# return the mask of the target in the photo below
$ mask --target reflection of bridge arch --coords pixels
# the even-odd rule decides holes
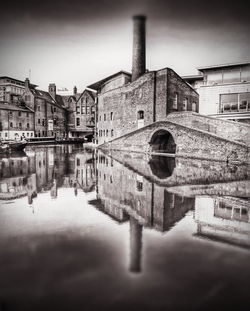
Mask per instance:
[[[157,153],[162,153],[175,154],[176,152],[176,144],[172,135],[168,130],[164,129],[159,129],[155,131],[151,137],[149,144],[150,144],[151,150],[152,153],[156,152]]]
[[[170,157],[155,155],[153,155],[148,163],[149,163],[150,168],[153,175],[160,179],[165,179],[171,176],[175,167],[175,159],[174,157]]]

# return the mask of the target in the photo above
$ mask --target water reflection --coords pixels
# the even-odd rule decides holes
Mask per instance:
[[[40,213],[36,219],[36,224],[41,225],[44,216],[43,209],[48,212],[43,204],[50,200],[54,209],[59,213],[65,211],[62,222],[59,217],[51,218],[53,211],[49,210],[48,222],[44,226],[44,243],[52,249],[58,246],[58,232],[52,230],[54,226],[63,226],[66,218],[71,219],[71,206],[63,206],[63,201],[78,204],[71,231],[62,237],[62,245],[67,242],[69,249],[73,250],[70,242],[74,243],[75,257],[69,252],[59,251],[60,255],[55,254],[56,262],[50,259],[51,249],[47,259],[54,272],[58,257],[69,256],[66,266],[72,262],[71,270],[75,271],[75,260],[81,261],[83,254],[91,258],[86,260],[87,268],[77,262],[77,279],[86,285],[81,277],[91,278],[98,266],[99,272],[108,269],[107,275],[113,275],[113,269],[121,270],[121,264],[127,251],[128,258],[124,265],[127,274],[135,278],[146,277],[152,266],[156,265],[154,272],[150,274],[150,281],[160,287],[162,283],[169,291],[178,286],[175,279],[182,280],[184,274],[187,280],[195,277],[186,265],[195,270],[198,266],[202,268],[199,275],[206,274],[208,279],[211,271],[218,269],[210,264],[214,261],[206,251],[208,244],[202,248],[200,243],[209,242],[214,252],[216,245],[237,246],[241,250],[250,250],[250,177],[249,168],[245,166],[229,166],[222,163],[177,158],[155,157],[150,158],[139,154],[113,153],[108,155],[96,150],[83,150],[76,146],[63,145],[50,147],[35,147],[27,149],[26,153],[0,158],[0,205],[12,207],[14,211],[8,219],[15,218],[15,211],[18,215],[18,226],[20,221],[21,206],[13,204],[25,199],[31,216],[36,216],[36,207],[40,206]],[[127,244],[116,246],[124,250],[114,251],[109,242],[115,240],[118,231],[106,232],[108,228],[103,225],[104,219],[109,219],[108,226],[113,225],[127,232],[126,237]],[[99,223],[95,223],[97,215],[88,227],[84,222],[91,214],[90,210],[104,217]],[[176,255],[180,253],[180,248],[175,248],[182,239],[186,242],[182,245],[187,261]],[[148,251],[149,233],[154,234],[153,245]],[[198,257],[191,254],[197,249],[203,249]],[[115,258],[113,265],[108,266],[107,258]],[[201,256],[209,268],[197,261]],[[149,297],[156,301],[158,296],[153,293]],[[204,278],[198,280],[203,287]],[[93,236],[89,237],[89,233],[93,228]],[[168,265],[173,268],[164,272]],[[46,236],[49,227],[52,233]],[[106,266],[102,263],[103,253]],[[113,305],[113,309],[120,310],[117,306]],[[62,197],[66,192],[69,198]],[[176,273],[171,279],[172,270]],[[3,214],[9,212],[3,208]],[[78,289],[78,280],[74,289]],[[239,255],[239,260],[246,257]],[[197,267],[191,264],[196,261]],[[91,296],[86,289],[87,297]],[[95,286],[92,292],[97,292]],[[53,241],[53,234],[57,237]],[[165,292],[161,299],[165,299]],[[29,222],[24,225],[31,226]],[[212,289],[206,287],[208,292]],[[13,230],[9,225],[8,230]],[[105,251],[106,246],[110,251]],[[187,285],[184,291],[188,291]]]

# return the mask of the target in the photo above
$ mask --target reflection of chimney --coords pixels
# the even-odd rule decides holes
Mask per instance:
[[[142,241],[142,225],[139,224],[138,221],[131,217],[130,218],[130,271],[133,272],[140,272],[141,270],[141,259]]]
[[[132,71],[132,81],[134,81],[138,78],[145,73],[146,65],[146,57],[145,36],[145,23],[146,17],[144,16],[138,15],[133,17],[134,24],[133,25],[133,42]]]
[[[54,100],[56,96],[56,86],[53,82],[52,84],[49,84],[48,90],[50,95],[51,95]]]
[[[73,94],[76,95],[77,93],[77,87],[75,85],[73,89]]]

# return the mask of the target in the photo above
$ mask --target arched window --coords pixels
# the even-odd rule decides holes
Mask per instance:
[[[137,114],[138,120],[140,120],[144,119],[144,111],[140,110],[139,112],[138,110],[138,116]]]

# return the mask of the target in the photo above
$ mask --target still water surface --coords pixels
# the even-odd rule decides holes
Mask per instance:
[[[53,147],[28,147],[23,153],[0,159],[0,310],[218,310],[250,310],[249,296],[250,274],[250,168],[243,166],[228,166],[222,163],[196,160],[159,157],[148,158],[138,154],[113,152],[111,156],[95,150],[84,150],[72,144]]]

